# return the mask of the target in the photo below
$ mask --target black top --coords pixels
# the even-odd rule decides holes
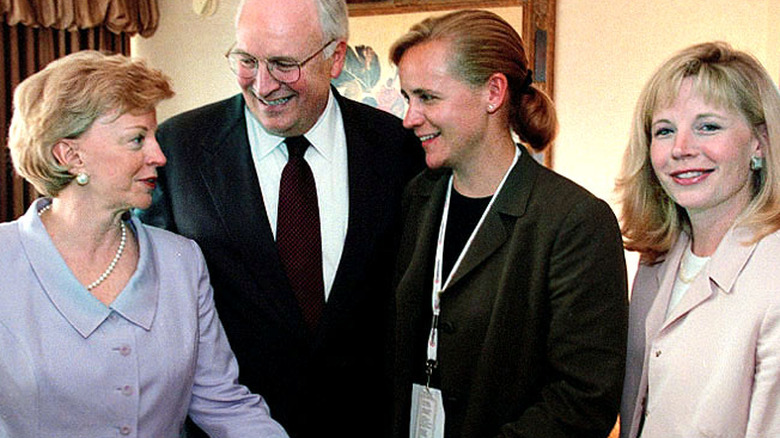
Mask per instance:
[[[460,194],[453,187],[450,202],[450,208],[445,236],[445,242],[443,252],[443,260],[442,273],[443,281],[448,277],[451,270],[458,258],[468,239],[471,235],[488,205],[492,196],[478,198],[471,198]]]

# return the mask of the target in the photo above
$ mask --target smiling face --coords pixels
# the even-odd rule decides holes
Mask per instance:
[[[156,185],[157,167],[165,166],[166,160],[155,138],[157,126],[155,110],[149,112],[139,113],[127,113],[114,120],[115,115],[111,114],[97,119],[87,131],[74,140],[63,140],[72,143],[72,148],[78,156],[78,165],[71,170],[76,173],[84,170],[90,177],[90,182],[83,189],[98,202],[113,210],[126,210],[132,208],[146,209],[151,205],[152,193]]]
[[[752,197],[750,156],[761,156],[760,143],[752,128],[741,114],[709,103],[693,88],[692,79],[685,79],[676,98],[669,107],[657,109],[653,115],[651,129],[650,157],[653,169],[666,193],[679,205],[686,209],[692,220],[698,215],[733,220],[745,209]]]
[[[256,77],[247,79],[237,78],[248,107],[252,113],[269,133],[280,136],[302,135],[314,125],[326,107],[329,93],[331,78],[338,77],[342,69],[346,47],[344,42],[332,43],[336,50],[329,59],[322,52],[301,67],[301,78],[292,83],[282,83],[270,76],[263,60],[269,59],[299,62],[318,50],[324,43],[315,4],[312,0],[251,0],[246,2],[240,14],[237,25],[235,49],[261,59]]]
[[[401,91],[408,101],[409,107],[402,124],[408,129],[412,129],[421,141],[426,154],[426,162],[429,168],[450,167],[455,173],[479,161],[479,156],[483,149],[488,124],[487,111],[487,92],[485,87],[473,87],[451,75],[448,67],[449,43],[434,40],[413,46],[405,52],[398,63]]]

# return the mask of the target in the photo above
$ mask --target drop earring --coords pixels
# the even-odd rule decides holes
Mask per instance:
[[[753,171],[757,171],[762,169],[764,164],[764,160],[763,157],[762,157],[754,155],[750,157],[750,169]]]
[[[78,185],[80,186],[84,186],[88,184],[90,180],[90,178],[88,174],[84,172],[79,172],[76,177],[75,179]]]

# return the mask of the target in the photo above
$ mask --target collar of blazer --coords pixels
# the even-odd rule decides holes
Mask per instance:
[[[509,237],[516,220],[525,214],[534,184],[540,172],[546,171],[525,152],[520,155],[518,162],[512,170],[486,218],[473,245],[450,281],[448,289],[455,287],[458,281],[498,249]],[[420,230],[420,234],[430,237],[431,242],[435,243],[445,195],[451,170],[446,169],[440,170],[427,170],[419,177],[420,181],[409,195],[425,199],[419,204],[425,206],[425,214],[421,217],[425,225]]]
[[[523,150],[515,166],[507,179],[492,208],[497,213],[517,217],[523,216],[527,209],[534,183],[540,172],[548,171],[531,157],[527,151]],[[411,194],[416,196],[431,197],[435,190],[444,192],[448,185],[448,179],[452,172],[448,169],[438,169],[434,170],[428,169],[420,177],[422,181]]]
[[[724,236],[701,275],[714,281],[721,290],[726,293],[731,293],[736,280],[756,248],[758,242],[750,244],[753,234],[749,228],[742,226],[732,226]],[[658,259],[658,261],[669,261],[669,269],[658,272],[659,283],[667,270],[676,274],[677,266],[684,250],[690,242],[690,236],[687,232],[683,231],[669,252]]]
[[[697,278],[691,284],[690,288],[670,314],[668,318],[663,317],[666,313],[666,308],[676,276],[678,265],[685,249],[690,241],[690,236],[683,231],[673,246],[663,259],[667,262],[664,269],[658,269],[656,273],[658,288],[657,297],[649,313],[656,317],[648,317],[647,324],[647,333],[655,333],[668,327],[675,321],[713,296],[719,289],[721,293],[731,294],[738,278],[757,247],[757,243],[751,244],[746,244],[752,238],[752,232],[745,227],[732,227],[726,234],[708,263]]]

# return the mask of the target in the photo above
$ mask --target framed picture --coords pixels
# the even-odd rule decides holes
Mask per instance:
[[[333,81],[340,93],[352,99],[372,105],[402,118],[405,112],[405,102],[400,93],[396,69],[388,60],[389,48],[396,39],[408,31],[412,25],[431,15],[438,15],[458,9],[485,9],[496,13],[518,30],[524,41],[536,84],[553,98],[553,52],[555,15],[555,0],[491,0],[487,1],[463,0],[348,0],[350,15],[350,42],[344,69],[339,77]],[[533,153],[537,160],[548,166],[552,166],[552,145],[540,153]]]

